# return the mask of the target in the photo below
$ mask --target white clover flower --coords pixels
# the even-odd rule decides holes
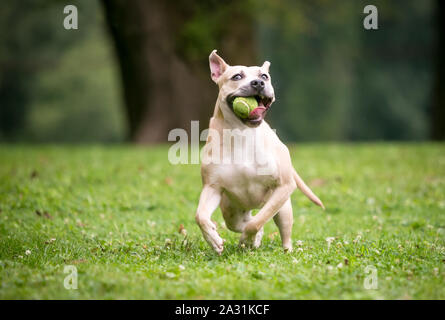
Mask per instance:
[[[298,246],[302,246],[303,245],[303,241],[299,240],[297,241],[296,242],[297,247]]]
[[[31,254],[31,250],[26,250],[25,253],[26,255],[30,255]]]
[[[326,240],[328,245],[328,249],[329,249],[331,244],[335,239],[334,237],[327,237]]]
[[[356,239],[353,240],[354,245],[355,244],[359,242],[361,238],[361,234],[358,234],[356,238]]]

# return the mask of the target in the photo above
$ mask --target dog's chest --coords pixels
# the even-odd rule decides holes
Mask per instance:
[[[248,163],[225,165],[220,166],[217,170],[218,179],[222,188],[230,198],[247,209],[259,208],[266,202],[272,192],[278,184],[278,172],[275,160],[271,155],[265,159],[264,165],[259,166]]]

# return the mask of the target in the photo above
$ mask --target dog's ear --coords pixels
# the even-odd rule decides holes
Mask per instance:
[[[216,53],[217,50],[213,50],[210,55],[209,58],[211,77],[214,82],[217,82],[220,76],[224,73],[228,66],[224,60],[217,54]]]
[[[267,71],[268,72],[269,72],[270,64],[270,62],[269,61],[265,61],[262,66],[261,68]]]

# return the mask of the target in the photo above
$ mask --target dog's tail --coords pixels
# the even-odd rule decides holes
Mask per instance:
[[[325,208],[322,202],[312,191],[305,183],[295,170],[293,170],[293,175],[297,186],[302,192],[305,195],[313,202],[317,205],[325,209]]]

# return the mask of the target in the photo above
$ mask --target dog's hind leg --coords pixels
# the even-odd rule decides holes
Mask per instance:
[[[223,194],[221,199],[220,208],[226,225],[229,230],[240,233],[243,231],[245,226],[252,217],[251,215],[251,211],[246,211],[232,202],[227,196],[228,195]]]
[[[291,237],[293,221],[293,214],[292,210],[291,199],[289,198],[282,207],[277,214],[273,218],[275,223],[279,229],[280,234],[283,248],[285,252],[292,252],[292,242]]]
[[[252,218],[251,211],[247,211],[243,209],[231,202],[229,198],[223,194],[221,201],[220,206],[223,216],[226,225],[228,229],[235,232],[242,233],[246,225]],[[263,228],[261,228],[256,235],[252,243],[246,243],[241,238],[240,245],[244,243],[257,249],[261,244],[263,233]]]

